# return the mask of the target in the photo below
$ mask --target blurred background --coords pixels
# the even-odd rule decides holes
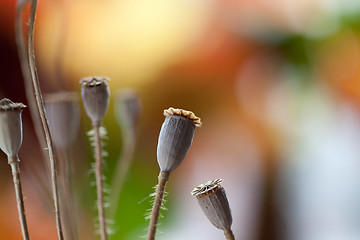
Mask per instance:
[[[156,159],[157,137],[164,118],[162,111],[171,106],[192,111],[203,120],[202,127],[196,129],[193,143],[184,162],[171,176],[167,188],[169,193],[167,207],[158,230],[158,239],[166,240],[195,239],[223,239],[222,232],[211,225],[190,193],[194,187],[209,180],[222,178],[232,210],[235,237],[242,240],[356,240],[360,239],[360,102],[360,2],[356,0],[175,0],[103,0],[46,0],[38,3],[35,33],[35,50],[41,87],[44,94],[67,90],[80,92],[79,78],[91,75],[108,76],[111,93],[110,107],[102,124],[108,132],[104,148],[108,154],[104,164],[105,181],[110,187],[117,161],[126,147],[125,130],[117,124],[115,97],[117,91],[123,88],[130,88],[136,91],[142,103],[141,117],[136,128],[136,146],[131,167],[118,203],[118,210],[107,214],[113,216],[111,239],[126,240],[138,239],[146,234],[148,221],[144,219],[146,211],[151,208],[149,195],[157,183],[158,167]],[[43,156],[28,109],[23,111],[24,139],[20,154],[23,186],[30,236],[37,240],[57,239],[51,196],[48,190],[50,185],[44,172]],[[71,160],[74,164],[77,213],[80,239],[97,239],[94,224],[96,220],[94,177],[89,173],[93,159],[87,133],[92,127],[81,106],[80,130],[71,149]],[[1,73],[0,98],[6,97],[16,102],[27,103],[14,36],[15,0],[0,1],[0,67]],[[0,153],[0,239],[21,239],[21,235],[11,174],[5,155]]]

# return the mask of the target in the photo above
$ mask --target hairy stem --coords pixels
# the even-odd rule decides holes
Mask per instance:
[[[103,180],[102,179],[102,151],[100,133],[100,123],[93,123],[94,132],[95,150],[96,179],[97,191],[97,199],[98,211],[100,228],[101,240],[107,240],[106,222],[104,206]]]
[[[20,176],[19,160],[18,158],[14,156],[15,157],[10,157],[8,158],[8,162],[11,167],[16,196],[17,205],[22,232],[23,238],[24,240],[28,240],[30,239],[29,235],[26,221],[25,210],[22,191]]]
[[[129,134],[123,134],[123,141],[124,145],[123,150],[119,159],[116,166],[115,174],[113,178],[111,192],[112,197],[111,201],[112,205],[111,211],[110,212],[114,215],[111,217],[115,217],[117,209],[119,205],[118,203],[120,199],[121,192],[124,185],[125,179],[131,165],[135,149],[136,141],[136,136],[135,131],[129,130]]]
[[[235,237],[231,229],[224,231],[225,239],[228,240],[235,240]]]
[[[38,110],[39,112],[42,125],[45,134],[46,146],[48,150],[49,155],[51,175],[52,187],[55,209],[57,230],[58,232],[58,239],[63,240],[63,234],[60,214],[59,207],[57,179],[57,167],[56,160],[54,154],[54,150],[49,128],[48,123],[45,112],[44,104],[43,99],[41,93],[35,61],[34,46],[34,28],[37,4],[37,0],[31,0],[30,9],[29,23],[28,34],[28,56],[31,76]]]
[[[153,240],[155,239],[156,231],[157,224],[164,195],[166,183],[167,183],[169,179],[170,173],[161,171],[158,177],[158,185],[156,191],[156,195],[155,197],[153,206],[150,219],[149,228],[148,226],[147,240]]]

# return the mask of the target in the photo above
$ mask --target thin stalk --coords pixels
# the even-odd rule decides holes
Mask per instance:
[[[156,194],[150,218],[150,222],[149,224],[147,236],[147,240],[153,240],[155,239],[156,231],[157,224],[164,195],[166,183],[167,183],[169,179],[170,173],[162,171],[160,171],[160,173],[158,177],[158,185],[156,190]]]
[[[72,233],[72,239],[77,240],[79,239],[77,228],[77,217],[75,193],[74,189],[73,178],[73,172],[72,163],[70,157],[70,152],[68,149],[65,154],[66,159],[68,164],[67,163],[66,175],[68,190],[69,196],[69,200],[68,205],[69,203],[69,209],[70,223],[72,227],[71,229]]]
[[[17,205],[22,232],[23,239],[26,240],[30,240],[26,221],[25,210],[22,191],[20,176],[19,160],[18,158],[14,156],[15,157],[8,157],[8,162],[11,167],[12,171],[14,185],[15,189]]]
[[[124,147],[120,157],[116,166],[115,174],[112,183],[112,187],[111,192],[112,198],[111,200],[112,204],[112,208],[110,212],[114,215],[111,217],[115,217],[119,204],[118,204],[123,186],[133,158],[135,149],[136,141],[136,134],[134,130],[130,129],[125,134],[124,132],[123,137]]]
[[[39,111],[42,127],[44,130],[47,149],[48,149],[50,164],[52,187],[54,202],[55,209],[57,230],[59,239],[62,240],[64,239],[59,208],[58,185],[57,184],[57,167],[56,160],[54,154],[54,150],[49,128],[48,123],[45,112],[44,104],[43,99],[41,93],[35,61],[34,46],[34,29],[36,10],[37,4],[37,0],[31,0],[30,9],[29,23],[28,32],[28,56],[31,76],[38,110]]]
[[[226,240],[235,240],[235,237],[231,229],[230,229],[226,231],[224,231],[224,233]]]
[[[34,95],[34,87],[33,87],[31,75],[28,62],[27,51],[26,53],[25,37],[23,33],[24,28],[23,19],[23,12],[25,5],[28,2],[24,0],[18,0],[16,7],[15,30],[15,37],[21,69],[24,80],[25,90],[26,96],[30,110],[31,108],[30,114],[34,124],[35,133],[42,149],[46,146],[45,138],[45,134],[42,127],[39,112],[36,106],[36,99]]]
[[[61,206],[63,226],[65,238],[71,240],[77,240],[78,238],[75,205],[75,201],[73,188],[72,173],[72,168],[70,158],[70,154],[68,149],[63,150],[58,151],[60,159],[63,164],[59,164],[59,180],[62,185],[60,198],[63,205]]]
[[[100,123],[95,122],[97,123],[93,123],[94,132],[95,150],[96,179],[97,191],[97,198],[98,212],[100,228],[101,240],[107,240],[106,222],[104,206],[103,180],[102,179],[102,150],[101,146],[100,129]]]

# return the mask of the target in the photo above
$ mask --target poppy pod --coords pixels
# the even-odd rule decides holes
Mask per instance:
[[[180,166],[185,157],[192,142],[194,134],[195,126],[201,126],[201,122],[200,118],[196,117],[193,112],[187,111],[180,109],[168,108],[170,109],[164,110],[164,114],[166,117],[160,131],[157,148],[157,158],[161,171],[170,173]]]
[[[76,138],[79,128],[80,118],[80,114],[78,102],[79,97],[77,93],[73,92],[59,92],[57,93],[47,94],[45,98],[45,107],[49,124],[50,130],[55,147],[59,149],[65,149],[71,146]]]
[[[5,154],[9,157],[17,156],[19,150],[21,146],[23,137],[22,132],[22,121],[21,117],[22,109],[26,107],[23,103],[15,103],[8,99],[5,98],[0,101],[0,147]]]
[[[119,124],[123,129],[127,129],[134,130],[138,124],[140,119],[142,108],[142,104],[139,95],[135,89],[125,88],[127,89],[122,89],[117,92],[115,100],[115,116]]]
[[[81,95],[85,111],[88,116],[95,125],[100,125],[101,121],[103,118],[107,110],[109,101],[109,88],[107,84],[108,78],[104,77],[86,77],[79,82],[82,84],[81,91]]]
[[[208,181],[206,184],[202,184],[197,187],[192,191],[192,195],[196,196],[201,209],[210,221],[215,227],[224,231],[228,231],[231,229],[232,221],[232,217],[231,212],[225,191],[223,187],[219,184],[222,182],[222,179],[217,179],[213,181]]]

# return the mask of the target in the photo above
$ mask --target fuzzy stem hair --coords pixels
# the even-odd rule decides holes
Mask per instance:
[[[102,178],[102,149],[101,145],[100,128],[100,123],[98,122],[93,122],[94,133],[95,153],[95,164],[96,166],[95,171],[96,175],[97,197],[98,214],[99,218],[100,230],[101,240],[107,240],[106,220],[105,216],[104,199],[104,186]]]
[[[20,177],[19,159],[16,157],[8,157],[8,162],[11,167],[16,196],[17,205],[21,227],[23,239],[26,240],[30,240],[29,234],[27,226],[25,211],[23,196]]]
[[[41,93],[37,70],[36,67],[34,49],[34,29],[36,12],[37,4],[37,0],[31,0],[30,5],[29,25],[28,30],[28,57],[30,70],[34,91],[37,107],[39,112],[43,130],[45,134],[46,146],[48,150],[50,165],[51,174],[52,190],[53,194],[55,211],[56,219],[56,223],[58,235],[59,240],[64,240],[61,219],[59,208],[58,186],[57,181],[57,167],[56,160],[54,154],[54,150],[49,128],[48,122],[46,117],[43,99]]]
[[[170,173],[168,172],[160,171],[160,173],[158,177],[158,184],[152,210],[150,218],[150,222],[149,224],[147,236],[146,240],[153,240],[155,239],[156,231],[158,220],[160,214],[160,210],[161,208],[165,190],[165,187],[169,179]]]

